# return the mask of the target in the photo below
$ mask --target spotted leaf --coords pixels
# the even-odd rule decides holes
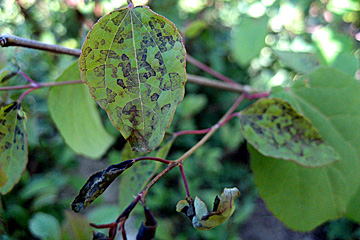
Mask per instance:
[[[88,86],[91,94],[107,113],[114,126],[119,129],[123,136],[131,145],[134,150],[141,152],[149,152],[159,145],[163,138],[165,132],[170,124],[176,107],[183,98],[186,79],[185,64],[185,51],[181,37],[173,23],[163,17],[158,15],[145,6],[131,7],[114,11],[100,19],[93,27],[83,45],[80,60],[80,68],[82,75],[82,79]]]
[[[14,102],[5,106],[0,109],[0,154],[1,174],[5,173],[7,177],[6,183],[2,182],[0,189],[0,193],[4,194],[8,193],[19,180],[25,170],[28,159],[28,144],[27,135],[25,131],[25,116],[24,112],[22,112],[20,104],[16,102]],[[4,176],[0,178],[4,181]]]
[[[310,121],[298,113],[286,102],[277,98],[272,99],[262,99],[242,111],[240,118],[242,132],[247,141],[260,152],[266,156],[290,160],[302,165],[310,167],[322,166],[333,162],[340,159],[338,153],[329,145],[323,141],[319,133],[311,123]]]

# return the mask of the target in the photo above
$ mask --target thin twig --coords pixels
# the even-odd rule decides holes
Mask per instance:
[[[74,56],[79,57],[81,53],[81,50],[77,49],[71,49],[57,45],[43,43],[38,41],[23,38],[15,36],[8,34],[3,34],[1,35],[0,36],[0,46],[3,47],[17,46],[41,50],[49,51],[54,53],[65,54]]]
[[[215,80],[204,77],[193,75],[191,74],[187,74],[188,83],[189,82],[199,85],[210,87],[214,88],[228,91],[241,93],[246,92],[250,93],[257,92],[249,86],[247,85],[242,85],[237,83],[233,84],[230,85],[230,84]]]
[[[237,83],[231,79],[214,70],[208,66],[202,63],[191,56],[187,54],[186,56],[186,60],[194,65],[208,73],[217,78],[232,85],[236,85],[239,83]]]
[[[203,77],[187,74],[188,82],[194,83],[200,85],[224,90],[242,93],[245,92],[250,93],[254,93],[259,92],[248,86],[239,84],[214,70],[188,55],[187,54],[186,58],[189,62],[209,73],[219,79],[227,83],[222,82]],[[48,44],[33,40],[22,38],[8,34],[2,34],[0,37],[0,45],[3,47],[17,46],[53,52],[56,53],[65,54],[80,57],[81,53],[81,49],[72,49],[64,47],[58,45]]]
[[[201,146],[216,132],[219,127],[219,123],[220,123],[227,119],[235,110],[239,105],[245,98],[245,94],[242,94],[227,112],[219,121],[218,124],[214,125],[210,131],[195,145],[174,162],[180,162],[182,163],[191,155]]]
[[[52,87],[66,85],[77,84],[84,83],[80,80],[76,80],[72,81],[68,81],[56,82],[38,83],[38,86],[36,86],[36,89],[38,88],[47,87]],[[0,91],[16,90],[23,89],[33,88],[35,87],[33,84],[30,84],[26,85],[11,86],[5,87],[0,87]]]
[[[191,197],[188,185],[187,179],[183,168],[183,164],[180,164],[179,167],[181,174],[183,180],[186,193],[186,197]]]

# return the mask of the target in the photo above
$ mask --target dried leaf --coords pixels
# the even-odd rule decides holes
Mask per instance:
[[[119,163],[121,164],[112,165],[106,169],[102,171],[96,173],[91,176],[82,188],[77,196],[71,205],[73,211],[78,212],[85,208],[93,202],[97,197],[101,195],[112,182],[124,171],[133,165],[133,160],[129,160]]]
[[[214,228],[218,226],[228,219],[233,213],[235,209],[234,200],[235,198],[240,196],[239,190],[235,187],[233,188],[225,188],[220,199],[217,195],[214,202],[214,208],[212,212],[209,212],[205,204],[200,198],[196,197],[194,201],[188,199],[179,201],[176,208],[178,212],[184,212],[192,221],[194,227],[200,230],[208,230]],[[195,211],[195,215],[192,215],[192,209],[196,210]]]

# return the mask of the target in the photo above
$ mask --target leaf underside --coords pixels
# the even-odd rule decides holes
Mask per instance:
[[[318,132],[309,121],[294,110],[291,105],[280,99],[276,98],[273,99],[262,99],[242,111],[240,118],[241,126],[244,136],[251,145],[264,155],[267,156],[293,161],[299,164],[312,167],[325,165],[340,159],[332,147],[325,143]]]
[[[5,106],[0,109],[0,156],[1,174],[6,174],[7,178],[5,184],[4,181],[5,177],[1,177],[2,185],[0,189],[1,194],[7,194],[19,180],[25,170],[28,159],[28,144],[27,135],[25,131],[25,116],[21,109],[20,104],[16,102],[10,104]]]
[[[81,154],[94,159],[98,159],[104,154],[114,141],[114,138],[108,133],[106,131],[101,121],[101,118],[95,102],[92,97],[91,97],[85,84],[74,84],[69,86],[55,87],[51,88],[49,94],[48,105],[51,116],[55,123],[58,129],[68,146],[72,148],[76,153]],[[78,66],[78,61],[74,61],[56,80],[56,82],[78,80],[80,79],[80,72]]]
[[[82,79],[88,86],[91,94],[107,113],[114,126],[119,129],[124,137],[131,145],[134,150],[142,152],[149,152],[159,145],[167,128],[170,124],[176,107],[183,98],[184,94],[184,85],[186,81],[185,62],[185,51],[180,34],[171,22],[151,11],[148,7],[141,6],[134,8],[128,8],[117,10],[103,17],[93,28],[89,33],[82,49],[82,54],[80,58],[80,69],[82,73]]]

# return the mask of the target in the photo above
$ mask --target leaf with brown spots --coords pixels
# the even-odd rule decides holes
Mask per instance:
[[[7,176],[6,183],[3,182],[5,178],[1,177],[2,181],[0,189],[1,194],[7,194],[19,180],[25,170],[28,159],[28,144],[27,135],[25,131],[25,115],[22,111],[19,103],[15,102],[2,107],[0,110],[0,161],[1,169],[0,174],[4,174]]]
[[[114,11],[100,19],[93,27],[83,45],[80,60],[80,69],[82,73],[82,79],[88,86],[91,94],[107,113],[114,126],[119,129],[123,136],[131,145],[133,150],[141,152],[149,152],[161,143],[165,132],[169,126],[177,106],[183,98],[186,79],[185,64],[185,51],[181,37],[173,23],[163,17],[158,15],[145,6],[126,8]]]
[[[291,105],[281,99],[276,98],[272,99],[261,99],[252,105],[242,111],[240,117],[241,129],[246,140],[255,148],[264,155],[276,158],[293,161],[304,166],[313,167],[323,166],[339,160],[339,155],[332,147],[325,142],[310,121],[295,111]]]

